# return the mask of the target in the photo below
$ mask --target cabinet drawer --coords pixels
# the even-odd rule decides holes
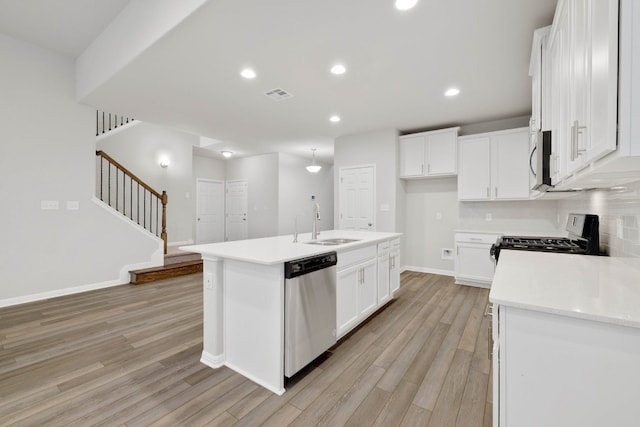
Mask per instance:
[[[390,243],[389,241],[384,241],[386,242],[379,243],[377,246],[378,254],[379,256],[382,252],[389,251],[390,247]]]
[[[343,252],[339,252],[338,255],[337,270],[340,270],[364,261],[368,259],[376,256],[377,245],[373,244],[365,247]]]
[[[455,241],[458,242],[476,243],[493,244],[496,242],[497,238],[501,236],[501,234],[488,234],[466,233],[456,233],[455,237]]]

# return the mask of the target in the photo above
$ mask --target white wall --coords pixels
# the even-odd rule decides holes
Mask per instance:
[[[273,236],[278,235],[278,192],[279,162],[277,153],[227,160],[227,180],[248,179],[248,206],[249,238],[255,238]]]
[[[128,169],[158,192],[167,191],[168,196],[167,213],[167,235],[169,244],[187,244],[194,241],[195,193],[192,164],[193,160],[192,146],[199,144],[199,136],[194,135],[149,123],[142,123],[114,134],[98,141],[97,147],[105,152]],[[159,162],[164,155],[171,161],[167,168],[160,167]]]
[[[333,166],[320,163],[323,167],[319,173],[310,173],[304,168],[311,162],[307,159],[284,153],[279,153],[279,221],[278,234],[293,234],[295,216],[299,215],[297,232],[311,232],[313,212],[311,196],[315,194],[317,202],[320,206],[320,213],[321,219],[318,223],[318,230],[332,230],[334,225],[333,174]]]
[[[398,133],[396,129],[391,129],[341,137],[335,140],[334,153],[334,204],[339,209],[339,174],[340,168],[362,165],[376,164],[376,231],[387,232],[397,231],[396,211],[398,184],[397,154],[398,150]],[[378,208],[383,204],[388,204],[391,208],[387,211],[382,211]],[[334,223],[338,226],[339,222],[338,218],[339,212],[336,208]]]
[[[0,34],[0,94],[0,198],[2,202],[3,242],[0,257],[0,305],[8,305],[35,299],[121,283],[121,266],[129,264],[148,265],[162,262],[161,241],[111,213],[93,201],[95,182],[95,111],[74,101],[74,65],[71,59]],[[57,200],[61,206],[59,210],[40,210],[41,200]],[[79,210],[66,210],[66,201],[79,201]]]

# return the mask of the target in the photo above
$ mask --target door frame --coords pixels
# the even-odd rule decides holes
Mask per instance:
[[[198,216],[200,200],[199,196],[198,187],[198,182],[207,182],[221,184],[222,186],[221,211],[221,215],[222,237],[224,242],[226,230],[226,221],[225,212],[226,206],[225,187],[226,189],[225,181],[205,178],[196,178],[196,199],[195,222],[195,241],[197,245],[198,239]]]
[[[372,180],[372,219],[374,226],[374,230],[377,229],[377,222],[376,209],[377,203],[376,164],[372,163],[373,164],[368,164],[345,166],[339,168],[338,177],[338,229],[343,229],[342,208],[342,202],[343,198],[342,191],[343,191],[342,182],[343,172],[346,170],[353,169],[372,168],[373,173]]]

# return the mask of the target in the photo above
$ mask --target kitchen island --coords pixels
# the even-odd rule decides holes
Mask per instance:
[[[494,426],[604,426],[636,426],[640,415],[637,399],[640,376],[638,365],[640,358],[640,261],[636,258],[620,258],[524,251],[502,250],[500,256],[489,297],[493,305],[493,356]]]
[[[358,266],[362,255],[375,258],[379,254],[387,253],[387,272],[389,272],[389,242],[397,243],[398,251],[400,233],[334,230],[321,232],[318,240],[337,238],[356,240],[348,243],[327,246],[308,243],[312,240],[310,234],[301,234],[294,244],[292,235],[180,247],[185,250],[201,254],[204,263],[203,286],[203,350],[201,362],[213,368],[228,367],[277,394],[284,394],[284,299],[285,291],[284,263],[334,251],[338,253],[338,276],[342,265],[347,272]],[[355,326],[374,311],[369,310],[354,318],[342,329],[338,328],[338,338]],[[373,290],[376,301],[373,307],[377,308],[389,299],[378,299],[378,273],[381,265],[378,259],[378,269],[373,271]],[[350,283],[337,280],[338,325],[341,315],[340,303],[342,287],[347,288]],[[394,259],[392,264],[397,267],[400,263]],[[358,277],[365,277],[364,268]],[[347,292],[347,297],[358,299]],[[388,288],[390,280],[387,275],[386,282]]]

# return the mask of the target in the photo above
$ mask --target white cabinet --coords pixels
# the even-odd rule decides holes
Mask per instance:
[[[530,194],[529,181],[529,128],[520,128],[509,130],[459,137],[459,157],[458,196],[459,200],[503,200],[528,199]]]
[[[336,285],[337,333],[338,339],[345,334],[376,310],[378,306],[377,293],[377,246],[373,245],[345,252],[338,253],[337,278]]]
[[[400,239],[396,239],[391,241],[389,274],[390,278],[390,293],[392,297],[400,287]]]
[[[495,243],[500,234],[466,233],[455,233],[455,283],[460,284],[489,288],[493,279],[495,268],[495,264],[490,255],[490,251],[491,245]]]
[[[378,304],[383,304],[391,299],[390,284],[391,274],[390,245],[389,241],[378,244]]]
[[[415,178],[445,176],[454,176],[457,172],[457,138],[459,127],[406,135],[400,137],[400,178]]]
[[[559,0],[547,45],[549,54],[551,77],[550,105],[551,113],[551,124],[546,128],[552,130],[552,184],[562,183],[607,154],[617,149],[618,60],[618,0]]]
[[[493,365],[494,409],[494,427],[515,426],[521,427],[546,426],[636,426],[640,417],[640,408],[637,403],[637,386],[640,382],[640,371],[636,366],[640,352],[640,329],[632,327],[501,305],[493,307],[494,321],[493,333],[494,343]]]

